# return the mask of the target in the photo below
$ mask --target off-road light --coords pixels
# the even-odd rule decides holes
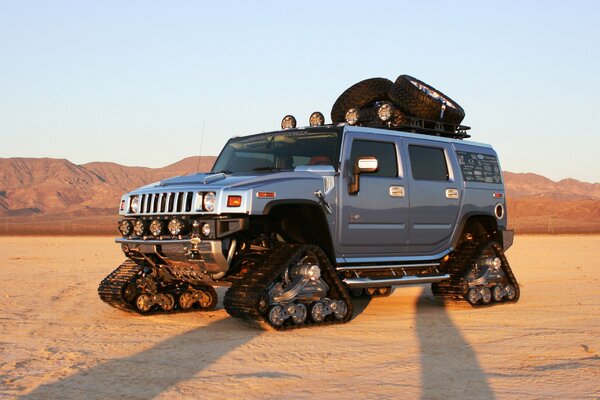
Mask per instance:
[[[236,195],[231,195],[233,196],[228,196],[227,203],[227,207],[240,207],[242,202],[242,196]]]
[[[211,231],[211,227],[210,224],[206,223],[204,223],[201,228],[201,234],[206,237],[210,235]]]
[[[118,227],[118,228],[120,232],[123,236],[127,236],[131,234],[132,227],[131,223],[127,220],[123,220],[119,222]]]
[[[179,235],[182,231],[184,227],[184,224],[179,219],[175,218],[169,221],[168,228],[169,232],[174,236]]]
[[[317,111],[312,113],[309,119],[309,122],[310,126],[320,126],[324,125],[325,120],[323,115],[322,113]]]
[[[203,206],[205,210],[210,212],[214,211],[215,207],[216,200],[216,196],[214,192],[209,192],[204,195],[203,204]]]
[[[134,213],[138,213],[139,209],[140,201],[140,197],[137,195],[135,195],[130,197],[130,203],[129,212]]]
[[[160,236],[163,230],[163,223],[159,220],[153,220],[150,225],[149,229],[152,235],[156,237]]]
[[[356,125],[359,119],[359,112],[356,108],[351,108],[346,112],[345,117],[346,122],[350,125]]]
[[[391,119],[393,114],[394,108],[392,104],[388,102],[383,102],[379,107],[377,111],[378,115],[378,116],[381,120],[385,122],[390,120]]]
[[[141,237],[144,234],[145,230],[145,225],[143,221],[141,220],[136,220],[133,226],[133,230],[136,235]]]
[[[295,128],[296,126],[296,118],[291,115],[286,115],[282,120],[281,125],[282,129],[288,129]]]

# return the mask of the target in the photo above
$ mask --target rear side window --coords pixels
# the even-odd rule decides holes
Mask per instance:
[[[422,180],[447,181],[449,176],[445,154],[443,149],[424,146],[409,145],[409,154],[413,179]]]
[[[365,174],[369,176],[394,177],[398,176],[398,170],[396,153],[396,149],[394,143],[369,141],[363,140],[353,140],[350,163],[350,168],[352,168],[357,158],[367,156],[375,156],[378,160],[378,170],[374,172]]]

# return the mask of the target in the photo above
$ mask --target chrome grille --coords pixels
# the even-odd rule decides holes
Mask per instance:
[[[187,192],[167,192],[155,193],[141,194],[140,203],[140,210],[137,214],[146,215],[167,213],[172,214],[180,214],[192,212],[193,203],[195,192],[189,191]]]

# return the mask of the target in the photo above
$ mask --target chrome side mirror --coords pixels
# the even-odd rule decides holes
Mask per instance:
[[[358,157],[353,166],[353,181],[349,185],[349,194],[353,195],[359,192],[359,179],[360,174],[365,173],[369,173],[378,171],[378,158],[371,156]]]

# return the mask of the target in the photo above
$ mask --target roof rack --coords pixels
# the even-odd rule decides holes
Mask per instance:
[[[470,127],[458,124],[451,124],[443,122],[424,119],[420,118],[404,116],[398,125],[390,127],[391,129],[410,132],[457,139],[464,139],[472,137],[466,132],[471,129]]]

